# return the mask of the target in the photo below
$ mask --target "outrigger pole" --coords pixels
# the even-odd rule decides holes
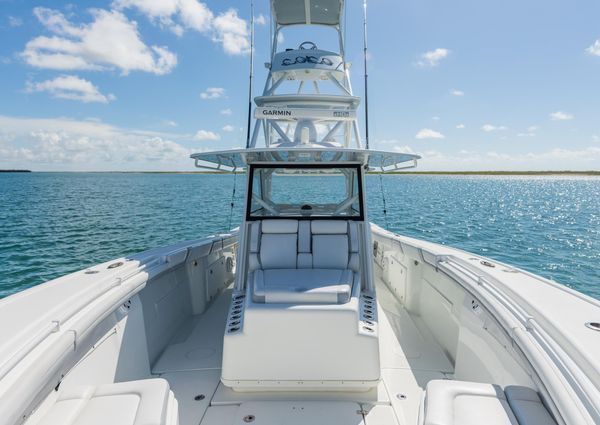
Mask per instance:
[[[368,54],[367,35],[367,0],[363,0],[363,39],[364,61],[364,93],[365,115],[365,140],[366,148],[369,149],[369,125],[368,102],[368,81],[367,58]]]
[[[250,135],[252,104],[253,84],[254,62],[254,1],[252,0],[250,2],[251,15],[250,20],[250,65],[249,84],[248,107],[247,130],[247,135],[246,148],[249,148],[250,144]]]

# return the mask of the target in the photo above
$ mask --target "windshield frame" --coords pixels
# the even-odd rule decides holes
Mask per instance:
[[[341,220],[364,221],[365,214],[363,198],[363,167],[359,164],[298,164],[290,163],[280,164],[270,163],[272,164],[249,164],[248,181],[246,199],[246,221],[256,221],[266,219],[271,220]],[[340,215],[293,215],[271,216],[260,216],[252,215],[252,199],[255,169],[274,169],[349,169],[355,171],[357,182],[359,210],[359,214],[350,216]]]

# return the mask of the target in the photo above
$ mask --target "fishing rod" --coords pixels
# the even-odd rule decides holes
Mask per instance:
[[[246,148],[249,148],[250,144],[250,131],[251,123],[252,101],[253,85],[254,63],[254,1],[252,0],[250,2],[251,15],[250,22],[250,67],[249,84],[248,107],[247,130],[247,135]]]
[[[369,149],[369,124],[368,101],[368,79],[367,58],[368,54],[367,33],[367,0],[363,0],[363,38],[364,72],[364,91],[365,113],[365,132],[366,148]]]

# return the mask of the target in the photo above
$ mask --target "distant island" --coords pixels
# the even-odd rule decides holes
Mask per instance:
[[[600,176],[600,170],[576,171],[565,170],[561,171],[554,171],[548,170],[546,171],[402,171],[388,172],[385,174],[406,175],[426,175],[485,176]],[[108,173],[137,174],[207,174],[212,175],[221,173],[213,171],[63,171],[70,173]],[[0,169],[0,173],[31,173],[31,170],[21,169]],[[380,174],[376,171],[369,171],[368,174]],[[237,174],[242,174],[246,171],[238,171]],[[55,173],[58,171],[51,171],[48,173]]]
[[[384,174],[407,175],[455,175],[459,176],[463,175],[482,176],[600,176],[600,170],[578,171],[551,171],[546,171],[402,171],[388,172]],[[219,172],[209,171],[132,171],[130,172],[120,172],[123,173],[164,174],[219,174]],[[376,171],[369,171],[368,174],[380,174]],[[246,171],[241,171],[237,174],[242,174]]]
[[[508,176],[558,176],[562,175],[571,176],[600,176],[600,171],[588,170],[590,171],[402,171],[392,172],[389,174],[418,175],[473,175]]]

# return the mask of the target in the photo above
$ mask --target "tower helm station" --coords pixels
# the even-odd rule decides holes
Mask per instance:
[[[307,0],[303,1],[271,0],[271,7],[274,25],[270,61],[265,64],[269,71],[262,95],[255,98],[254,118],[256,119],[248,147],[257,147],[259,138],[263,137],[265,146],[291,147],[298,145],[318,145],[330,147],[337,146],[363,148],[356,113],[361,100],[353,94],[348,71],[349,67],[345,60],[343,32],[340,18],[343,13],[344,2],[337,0]],[[305,41],[295,48],[278,51],[279,32],[286,27],[319,25],[328,27],[336,31],[339,48],[338,52],[322,50],[313,41]],[[287,81],[293,84],[284,85]]]

